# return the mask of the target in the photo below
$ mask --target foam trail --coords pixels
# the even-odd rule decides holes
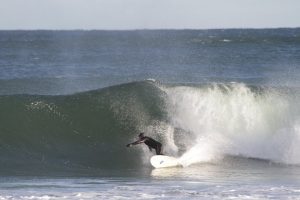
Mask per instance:
[[[299,102],[291,95],[283,94],[271,89],[251,88],[243,84],[233,83],[229,85],[221,84],[215,84],[205,87],[185,87],[187,86],[162,88],[167,94],[169,102],[168,110],[170,120],[174,127],[179,128],[190,134],[186,139],[193,136],[195,139],[193,144],[186,147],[188,150],[184,153],[180,159],[184,166],[200,162],[206,162],[221,158],[226,154],[265,159],[271,160],[277,162],[300,164],[300,157],[298,152],[300,152],[300,121]]]
[[[179,162],[184,166],[188,166],[194,163],[203,162],[208,162],[213,160],[217,160],[221,158],[221,153],[219,149],[220,146],[211,139],[209,138],[203,138],[199,137],[196,141],[196,144],[192,147],[184,154],[180,157]]]

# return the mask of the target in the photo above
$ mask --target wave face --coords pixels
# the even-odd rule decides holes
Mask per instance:
[[[145,81],[120,85],[93,91],[70,95],[56,96],[22,95],[0,96],[0,168],[2,173],[25,173],[29,171],[47,171],[103,169],[138,168],[149,165],[149,157],[152,155],[144,145],[128,148],[124,147],[127,143],[132,142],[140,131],[163,142],[165,154],[180,156],[180,160],[185,167],[195,163],[221,160],[227,155],[239,156],[271,160],[270,161],[291,164],[300,164],[300,113],[299,96],[295,90],[287,89],[253,87],[241,83],[223,84],[212,84],[196,86],[161,85],[152,81]]]
[[[134,140],[138,132],[144,130],[156,121],[162,121],[164,114],[161,108],[163,102],[160,96],[161,91],[152,84],[145,82],[140,82],[121,85],[99,90],[64,96],[13,95],[0,97],[0,149],[1,172],[20,170],[21,173],[27,170],[33,171],[54,169],[52,170],[64,170],[96,168],[121,168],[133,166],[139,166],[140,160],[133,151],[139,148],[136,148],[128,150],[125,145]]]

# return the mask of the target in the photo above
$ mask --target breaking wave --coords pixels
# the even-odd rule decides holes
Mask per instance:
[[[163,143],[165,154],[180,157],[180,162],[185,166],[197,163],[221,160],[227,155],[264,159],[287,164],[300,164],[300,105],[299,96],[296,89],[269,88],[246,85],[242,83],[195,85],[191,86],[175,85],[162,85],[152,80],[119,85],[102,89],[69,95],[48,96],[40,95],[10,95],[0,96],[0,160],[2,173],[34,171],[93,169],[139,168],[150,164],[148,158],[152,155],[145,146],[126,148],[126,144],[134,140],[138,132],[142,131]]]

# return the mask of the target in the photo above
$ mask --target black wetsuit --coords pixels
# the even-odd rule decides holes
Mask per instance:
[[[144,137],[139,137],[139,140],[136,141],[132,143],[125,145],[128,147],[132,146],[130,145],[135,145],[143,143],[145,143],[148,147],[151,152],[153,148],[154,149],[156,150],[156,154],[158,155],[162,155],[162,144],[151,138],[146,136],[142,136]]]

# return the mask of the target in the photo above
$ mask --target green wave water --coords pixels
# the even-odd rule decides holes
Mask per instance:
[[[0,171],[6,173],[20,171],[20,173],[38,170],[55,170],[86,169],[93,168],[97,169],[129,167],[139,166],[140,160],[133,156],[131,152],[126,149],[125,145],[136,137],[136,134],[141,131],[155,120],[163,120],[165,116],[163,109],[163,100],[159,97],[162,95],[158,88],[147,82],[136,82],[103,89],[70,95],[62,96],[14,95],[0,97]]]

